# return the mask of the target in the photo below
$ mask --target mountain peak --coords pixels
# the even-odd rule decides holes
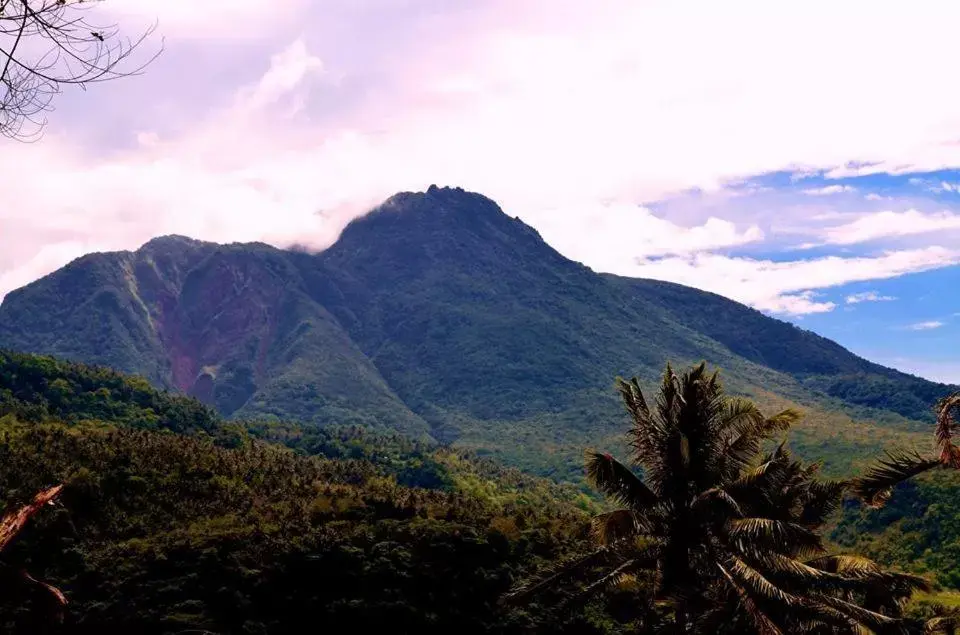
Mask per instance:
[[[393,195],[372,212],[383,211],[406,211],[412,208],[426,208],[433,212],[467,211],[475,213],[484,212],[491,216],[506,216],[499,206],[491,199],[481,194],[465,190],[460,187],[439,186],[432,184],[423,192],[404,191]]]
[[[481,194],[468,191],[460,187],[442,187],[432,184],[423,192],[400,192],[392,196],[366,215],[352,221],[344,231],[344,237],[360,228],[373,229],[389,226],[395,230],[401,225],[414,225],[426,230],[435,231],[444,229],[452,231],[491,232],[514,234],[518,233],[541,240],[539,234],[517,217],[509,217],[495,201]]]
[[[171,234],[154,238],[142,245],[138,251],[165,250],[178,247],[191,247],[193,248],[214,245],[212,243],[191,238],[186,236],[175,234]]]
[[[490,259],[513,265],[534,260],[549,262],[566,261],[563,257],[545,243],[537,231],[517,218],[508,216],[491,198],[456,187],[441,187],[431,184],[425,192],[399,192],[366,215],[352,221],[344,230],[336,244],[329,249],[327,256],[333,258],[366,250],[377,244],[377,251],[392,251],[404,262],[419,260],[425,263],[440,260],[447,262],[464,262],[465,266],[473,266],[480,260]]]

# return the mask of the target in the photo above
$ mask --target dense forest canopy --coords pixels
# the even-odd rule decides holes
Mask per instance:
[[[60,627],[66,632],[171,633],[194,627],[216,632],[288,632],[298,624],[318,621],[334,632],[391,623],[402,632],[524,632],[547,618],[520,611],[502,612],[497,602],[516,577],[536,563],[562,556],[587,536],[586,511],[594,504],[576,490],[398,436],[382,437],[357,429],[305,431],[292,424],[223,424],[197,401],[155,391],[139,379],[51,359],[5,353],[1,362],[0,489],[7,510],[51,482],[67,482],[60,506],[43,513],[3,557],[11,567],[28,566],[32,574],[62,588],[71,603]],[[40,596],[15,594],[3,597],[5,628],[51,628]],[[603,621],[568,616],[556,618],[578,632],[605,632]]]
[[[69,633],[118,632],[173,633],[195,628],[219,633],[286,632],[308,619],[337,632],[391,623],[401,632],[530,633],[648,632],[650,614],[639,587],[619,587],[572,609],[549,602],[517,606],[501,601],[515,585],[591,547],[590,517],[605,507],[578,487],[533,477],[464,451],[396,434],[373,433],[361,427],[318,428],[277,421],[226,421],[195,399],[157,390],[141,378],[45,357],[5,352],[0,353],[0,488],[4,509],[9,511],[52,483],[67,483],[59,504],[41,513],[3,555],[3,562],[61,588],[70,602],[60,621],[35,591],[18,590],[3,597],[2,621],[8,630],[58,629]],[[939,476],[902,485],[886,509],[870,511],[849,500],[831,536],[837,545],[876,559],[881,564],[927,575],[946,589],[960,587],[954,552],[957,538],[948,532],[960,513],[951,502],[955,483]]]

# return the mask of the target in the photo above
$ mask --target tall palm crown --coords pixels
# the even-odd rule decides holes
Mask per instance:
[[[782,446],[762,457],[761,450],[772,436],[787,429],[800,415],[788,409],[768,419],[749,401],[725,396],[716,373],[708,373],[704,363],[679,376],[668,365],[654,406],[649,406],[636,379],[618,382],[619,391],[634,423],[629,435],[633,466],[642,470],[643,477],[607,453],[587,452],[587,477],[601,491],[623,507],[595,517],[594,532],[599,548],[547,577],[516,591],[514,598],[529,598],[587,575],[575,597],[582,597],[616,584],[639,584],[650,607],[666,607],[667,618],[661,627],[674,632],[752,633],[852,633],[864,626],[875,632],[899,632],[901,604],[914,589],[925,585],[920,578],[886,572],[865,558],[826,555],[817,531],[839,504],[845,484],[817,481],[817,468],[793,460]]]
[[[888,454],[887,459],[880,461],[863,476],[854,481],[854,488],[859,497],[870,506],[880,507],[888,500],[894,488],[897,484],[924,472],[937,468],[960,469],[960,447],[954,441],[959,426],[955,418],[960,412],[960,392],[956,392],[938,401],[935,407],[936,418],[935,435],[936,454],[925,456],[916,452],[896,451]]]

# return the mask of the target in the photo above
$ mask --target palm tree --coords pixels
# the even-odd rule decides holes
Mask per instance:
[[[936,455],[924,456],[917,452],[910,452],[901,450],[887,453],[887,458],[868,470],[864,476],[857,479],[853,482],[854,491],[869,506],[880,507],[888,500],[893,490],[894,486],[924,472],[937,468],[960,469],[960,447],[954,443],[954,436],[958,427],[955,416],[960,413],[960,392],[956,392],[938,401],[935,407],[936,417],[935,437]]]
[[[607,453],[588,451],[586,473],[592,484],[622,507],[594,518],[596,549],[513,591],[510,601],[525,601],[573,588],[562,600],[569,604],[614,586],[633,585],[644,591],[645,612],[667,613],[667,631],[683,633],[839,633],[899,631],[902,604],[914,589],[927,587],[921,578],[888,572],[862,557],[826,555],[818,530],[839,504],[846,484],[817,480],[818,468],[793,460],[782,445],[762,456],[762,447],[800,417],[791,409],[767,418],[748,400],[725,397],[716,372],[709,374],[704,363],[679,376],[667,365],[654,407],[648,406],[637,380],[617,380],[618,390],[634,423],[629,436],[633,466],[642,470],[642,477]]]
[[[922,623],[924,635],[958,635],[960,631],[960,608],[947,606],[941,603],[921,604],[916,612],[920,614],[920,623]]]

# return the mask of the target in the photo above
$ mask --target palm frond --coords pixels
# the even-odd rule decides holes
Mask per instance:
[[[800,502],[802,507],[797,521],[801,524],[813,528],[822,526],[832,514],[838,510],[842,503],[843,494],[851,487],[850,481],[809,481],[805,487]]]
[[[865,475],[857,478],[852,481],[853,492],[867,505],[873,507],[880,507],[888,500],[894,486],[917,475],[941,465],[939,458],[925,457],[916,452],[897,451],[887,453],[887,459],[881,460],[867,471]]]
[[[954,411],[960,412],[960,391],[938,401],[936,406],[937,422],[935,433],[937,447],[940,453],[940,462],[946,466],[956,469],[960,469],[960,448],[953,443],[952,438],[957,426],[954,415]]]
[[[632,560],[627,560],[613,569],[605,573],[582,589],[565,600],[562,605],[567,608],[579,604],[588,599],[594,596],[598,593],[618,585],[629,572],[635,567],[636,563]]]
[[[638,379],[634,377],[627,381],[619,377],[616,380],[617,388],[621,396],[623,402],[627,410],[636,421],[642,420],[650,416],[649,409],[639,384]]]
[[[928,635],[954,635],[960,631],[960,609],[946,607],[941,604],[937,604],[932,607],[934,611],[934,617],[926,621],[924,625],[924,632]]]
[[[599,490],[619,503],[635,511],[646,509],[656,504],[658,499],[654,492],[629,468],[621,463],[609,454],[591,451],[587,451],[586,474],[589,481]]]
[[[618,542],[636,537],[639,529],[638,519],[632,510],[626,509],[621,509],[597,515],[592,520],[592,534],[598,544],[605,546]]]
[[[721,427],[725,430],[735,431],[739,432],[743,430],[754,430],[762,426],[765,419],[763,415],[754,403],[746,399],[738,397],[726,398],[721,419]]]
[[[707,490],[696,496],[691,505],[691,509],[695,512],[709,506],[713,507],[719,505],[724,507],[733,515],[740,518],[744,515],[737,501],[723,488],[716,487]]]
[[[854,575],[861,576],[870,575],[883,572],[881,568],[876,562],[862,556],[849,554],[834,554],[821,556],[805,561],[808,565],[827,572],[845,575]]]
[[[794,424],[801,420],[803,416],[802,412],[794,409],[786,409],[766,419],[763,423],[763,428],[765,432],[770,433],[787,431]]]
[[[782,635],[782,631],[774,622],[759,606],[748,590],[742,585],[738,581],[723,565],[719,564],[717,566],[738,597],[748,616],[757,629],[759,635]]]
[[[889,633],[908,633],[906,626],[902,620],[866,609],[856,604],[832,595],[820,594],[814,594],[811,599],[824,604],[845,614],[858,623],[869,628],[872,632]]]
[[[501,602],[507,604],[521,604],[546,591],[555,588],[566,579],[583,575],[592,568],[599,566],[608,560],[613,554],[608,548],[602,547],[591,552],[570,557],[551,567],[541,572],[537,577],[521,582],[503,596]]]
[[[730,484],[729,488],[738,489],[744,489],[753,487],[766,475],[767,471],[774,467],[775,463],[773,460],[766,460],[758,465],[744,472],[735,480]]]
[[[743,554],[750,554],[765,550],[773,550],[798,554],[815,553],[822,550],[822,539],[817,533],[804,526],[795,523],[768,518],[752,517],[732,520],[728,532],[729,538]]]
[[[800,604],[800,599],[781,588],[772,582],[758,570],[739,558],[733,557],[726,566],[727,570],[738,579],[741,584],[750,589],[753,593],[774,601],[784,607],[793,607]]]
[[[834,554],[817,557],[806,561],[805,564],[831,574],[836,574],[862,588],[867,585],[883,589],[887,596],[896,595],[907,597],[915,591],[929,592],[933,588],[929,581],[921,576],[889,570],[885,569],[875,562],[862,556],[847,554]]]

